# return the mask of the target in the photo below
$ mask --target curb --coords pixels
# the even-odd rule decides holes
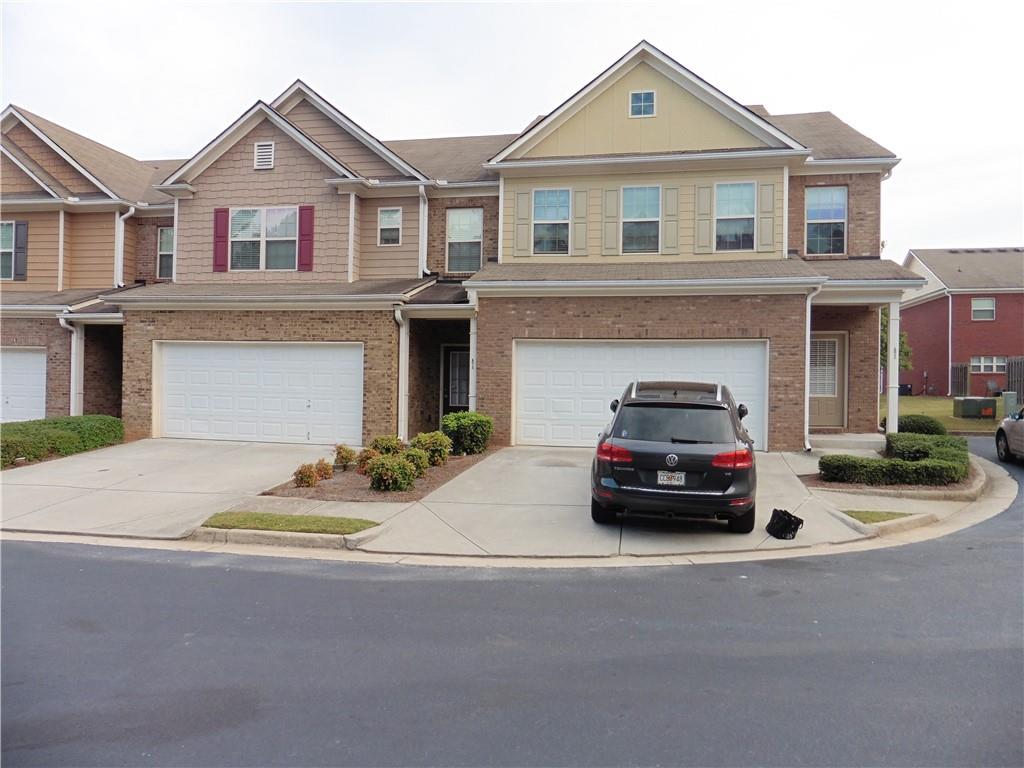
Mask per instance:
[[[250,530],[246,529],[222,529],[207,527],[200,527],[184,540],[204,543],[283,546],[301,548],[346,550],[356,550],[360,543],[364,543],[379,534],[379,531],[368,537],[363,535],[374,529],[355,534],[345,535]]]
[[[974,471],[975,479],[970,487],[960,490],[927,490],[893,489],[862,487],[838,488],[814,486],[806,486],[813,495],[820,492],[829,493],[840,493],[844,494],[940,501],[977,501],[986,491],[991,481],[987,474],[977,461],[973,454],[969,454],[969,462]]]

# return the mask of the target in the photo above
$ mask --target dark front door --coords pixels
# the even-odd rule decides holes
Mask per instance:
[[[441,405],[442,415],[452,412],[468,410],[469,402],[469,348],[465,346],[444,346],[442,354],[443,375],[442,380]]]

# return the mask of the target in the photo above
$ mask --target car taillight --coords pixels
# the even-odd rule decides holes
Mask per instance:
[[[600,444],[597,449],[597,458],[605,462],[622,464],[625,463],[632,463],[633,458],[631,452],[623,447],[615,444],[609,440]]]
[[[712,460],[712,466],[716,468],[731,469],[750,469],[753,465],[753,453],[748,448],[743,450],[721,453],[716,455]]]

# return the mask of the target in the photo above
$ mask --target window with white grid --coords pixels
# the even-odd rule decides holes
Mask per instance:
[[[810,353],[810,396],[833,397],[837,395],[837,374],[838,340],[834,339],[812,339]]]

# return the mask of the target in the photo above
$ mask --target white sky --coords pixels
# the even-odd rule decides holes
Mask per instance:
[[[0,97],[140,159],[189,157],[259,99],[270,101],[299,76],[380,139],[518,132],[536,115],[552,109],[644,37],[742,103],[762,103],[774,113],[828,110],[904,158],[883,186],[882,233],[886,257],[900,259],[909,247],[1024,245],[1024,59],[1021,54],[1023,2],[824,2],[694,2],[601,4],[179,3],[19,3],[1,0],[2,38]]]

